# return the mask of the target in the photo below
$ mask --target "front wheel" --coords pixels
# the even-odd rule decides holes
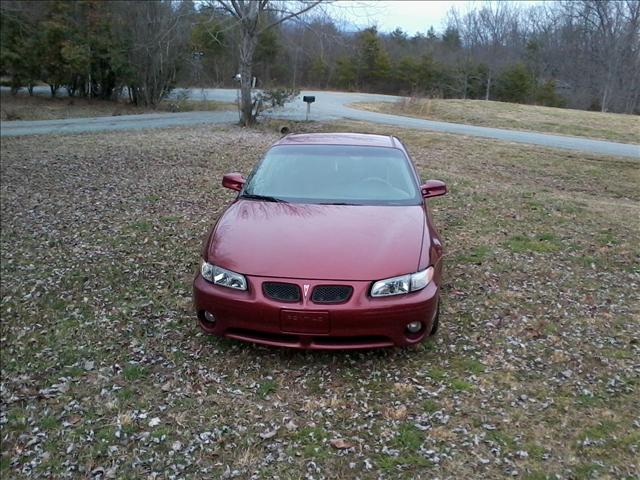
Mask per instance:
[[[429,336],[433,336],[437,333],[439,326],[440,305],[440,302],[438,301],[437,309],[436,314]]]

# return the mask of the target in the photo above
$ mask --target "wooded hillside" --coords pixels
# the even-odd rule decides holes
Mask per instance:
[[[640,1],[554,1],[528,7],[514,2],[487,2],[468,12],[452,10],[442,32],[429,27],[432,19],[424,18],[425,32],[410,37],[400,28],[385,34],[373,26],[356,32],[328,14],[336,10],[320,7],[269,28],[261,29],[251,65],[259,87],[309,87],[450,98],[486,99],[627,113],[640,112]],[[224,2],[162,1],[124,1],[104,2],[95,0],[34,2],[2,1],[1,74],[14,89],[46,82],[54,95],[62,87],[70,94],[106,98],[127,94],[133,103],[153,106],[176,85],[210,87],[235,86],[233,78],[238,71],[241,22],[224,8]],[[279,9],[273,9],[258,21],[276,23]]]

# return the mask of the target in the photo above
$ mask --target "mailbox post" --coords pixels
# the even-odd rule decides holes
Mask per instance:
[[[306,121],[310,120],[309,119],[310,109],[310,104],[315,102],[315,96],[303,96],[303,101],[308,104],[307,105],[306,116]]]

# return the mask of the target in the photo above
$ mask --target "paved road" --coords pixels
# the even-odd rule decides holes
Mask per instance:
[[[366,111],[348,107],[349,103],[358,102],[397,101],[400,97],[386,95],[317,91],[302,91],[301,95],[316,95],[316,103],[312,104],[311,120],[322,120],[350,119],[408,128],[429,130],[447,133],[460,134],[592,153],[629,157],[640,159],[640,145],[626,144],[576,137],[483,127],[461,124],[433,121]],[[125,130],[168,127],[209,123],[229,123],[237,121],[237,112],[216,111],[204,112],[166,113],[85,118],[60,120],[0,122],[0,136],[73,133],[116,130]],[[193,100],[203,99],[231,102],[236,100],[236,89],[189,89],[185,90]],[[305,118],[306,105],[299,99],[287,105],[285,109],[269,113],[270,116],[293,120],[301,120]],[[176,95],[182,90],[176,90],[172,95]]]

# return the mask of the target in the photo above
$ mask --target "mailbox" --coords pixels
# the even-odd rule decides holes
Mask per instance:
[[[315,96],[303,96],[303,101],[307,104],[306,115],[306,121],[308,121],[309,120],[310,108],[311,103],[315,102]]]

